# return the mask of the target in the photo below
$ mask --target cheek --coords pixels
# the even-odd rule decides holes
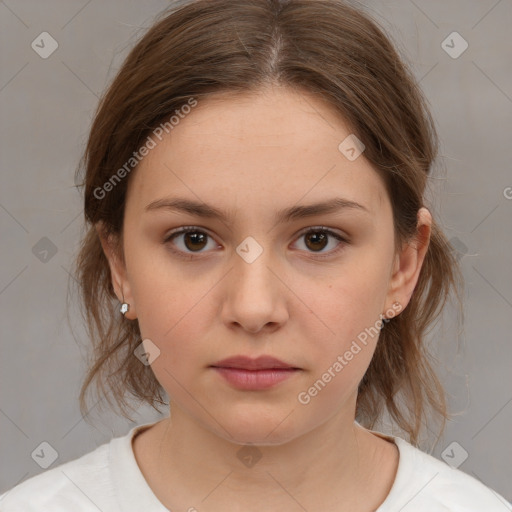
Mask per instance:
[[[305,280],[301,289],[309,289],[305,301],[312,312],[311,317],[315,318],[318,326],[316,339],[324,340],[319,345],[325,353],[331,354],[348,348],[352,340],[359,338],[364,341],[365,335],[369,330],[375,334],[375,325],[383,312],[383,305],[386,297],[388,283],[386,278],[387,274],[386,263],[383,258],[378,258],[371,254],[369,256],[363,255],[340,266],[330,272],[331,278],[326,282],[316,284],[313,280]],[[376,336],[368,336],[369,345],[377,343]],[[376,327],[381,327],[379,322]]]
[[[164,278],[152,283],[148,280],[142,285],[137,287],[134,297],[137,307],[137,315],[141,333],[145,337],[154,338],[160,344],[166,345],[174,340],[185,338],[191,341],[197,338],[199,332],[205,332],[203,325],[207,320],[205,309],[209,299],[205,294],[210,287],[204,286],[194,286],[190,281],[182,282],[176,279],[168,282]]]
[[[209,272],[192,272],[193,266],[188,267],[182,264],[172,264],[162,256],[148,258],[144,251],[132,253],[131,266],[130,281],[134,301],[136,305],[137,317],[142,338],[151,340],[159,349],[161,354],[158,362],[153,365],[155,372],[159,366],[173,372],[188,367],[206,365],[212,362],[208,339],[208,334],[218,312],[212,301],[218,279]]]
[[[206,310],[208,303],[208,296],[203,296],[212,286],[194,285],[188,280],[176,278],[172,280],[162,279],[152,281],[148,279],[144,284],[138,287],[136,294],[138,320],[142,338],[149,339],[159,348],[159,356],[150,364],[154,375],[172,399],[186,404],[190,400],[190,396],[202,396],[199,381],[195,378],[201,374],[205,367],[214,362],[214,356],[211,352],[211,345],[208,341],[208,333],[212,324],[212,312]]]
[[[309,296],[312,313],[302,327],[305,336],[304,341],[310,363],[310,377],[300,391],[296,398],[298,403],[317,412],[313,416],[320,416],[333,413],[337,410],[335,404],[344,404],[357,392],[357,388],[371,361],[379,338],[381,324],[379,316],[385,294],[385,287],[378,280],[379,273],[377,268],[370,272],[356,272],[354,268],[347,268],[327,285],[315,288],[309,283],[311,292]]]

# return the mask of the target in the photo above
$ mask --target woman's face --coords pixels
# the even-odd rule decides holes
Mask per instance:
[[[338,149],[351,132],[331,108],[310,94],[277,88],[241,97],[221,96],[199,103],[148,154],[130,178],[124,225],[125,267],[113,267],[117,291],[131,304],[127,318],[138,320],[147,351],[153,352],[152,371],[170,396],[172,414],[182,414],[217,435],[237,443],[279,444],[304,434],[340,414],[353,423],[358,385],[370,362],[378,337],[381,315],[392,316],[408,303],[417,275],[414,256],[395,256],[391,205],[382,180],[362,155],[354,159],[350,138]],[[279,370],[284,380],[270,385],[261,372],[244,389],[223,375],[250,375],[246,372],[220,371],[212,367],[221,360],[238,355],[275,357],[297,370]],[[339,205],[322,213],[317,206],[335,203]],[[192,227],[192,233],[179,232],[185,227]],[[197,204],[196,212],[183,206]]]

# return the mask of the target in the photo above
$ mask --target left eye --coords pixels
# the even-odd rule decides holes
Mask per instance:
[[[216,245],[209,234],[202,230],[193,226],[189,226],[171,233],[165,238],[164,243],[172,242],[172,245],[177,246],[177,250],[173,249],[174,252],[190,255],[194,253],[201,253],[206,252],[210,240],[213,249]],[[313,227],[301,232],[298,239],[304,238],[305,251],[322,254],[327,253],[335,253],[340,250],[348,241],[342,236],[336,232],[324,227]],[[334,239],[339,243],[332,244],[335,246],[331,250],[323,251],[329,244],[329,238]],[[178,239],[180,243],[174,242],[174,239]]]
[[[313,228],[309,228],[300,234],[299,239],[305,238],[305,247],[314,253],[335,253],[342,248],[342,247],[347,241],[345,238],[336,232],[324,227],[317,227]],[[329,238],[337,240],[338,243],[334,245],[333,249],[325,251],[321,251],[329,245]]]

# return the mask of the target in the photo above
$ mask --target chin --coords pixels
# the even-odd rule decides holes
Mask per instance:
[[[301,435],[304,432],[299,432],[296,425],[290,420],[293,414],[289,415],[289,411],[280,410],[279,413],[272,413],[259,411],[253,406],[252,411],[249,416],[246,414],[235,414],[231,413],[229,417],[219,418],[219,422],[225,429],[225,430],[216,425],[213,426],[217,434],[226,440],[233,443],[243,445],[251,444],[262,446],[277,446],[288,442]]]

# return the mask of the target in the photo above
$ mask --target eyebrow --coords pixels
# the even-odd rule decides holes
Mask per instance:
[[[275,223],[282,223],[323,214],[334,213],[343,210],[354,210],[371,213],[366,207],[356,202],[341,197],[337,197],[326,201],[305,205],[297,205],[281,210],[275,214]],[[167,198],[154,201],[145,207],[145,212],[164,209],[184,212],[199,217],[216,219],[224,221],[236,215],[232,213],[231,215],[210,205],[192,200],[183,198]]]

